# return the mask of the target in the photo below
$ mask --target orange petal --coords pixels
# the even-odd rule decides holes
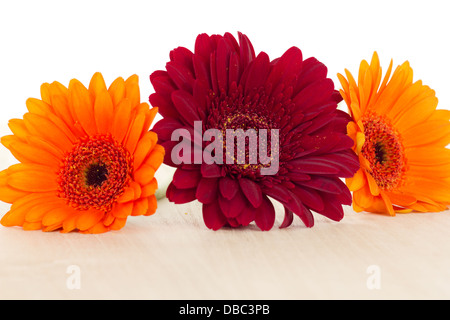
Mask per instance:
[[[131,112],[131,105],[129,99],[123,99],[117,107],[115,111],[111,132],[113,136],[117,141],[121,143],[125,137],[128,131],[130,122]]]
[[[438,103],[438,99],[433,96],[426,98],[417,103],[413,104],[408,101],[403,105],[401,105],[402,111],[394,118],[393,122],[394,126],[398,129],[400,133],[422,123],[428,119],[436,109]]]
[[[133,202],[128,202],[124,203],[117,203],[111,212],[114,216],[115,217],[121,219],[126,219],[132,213],[133,209]]]
[[[127,150],[132,154],[133,154],[137,144],[143,132],[144,128],[145,121],[146,119],[145,112],[139,112],[134,119],[134,120],[130,128],[129,133],[124,142],[124,144]]]
[[[8,169],[10,173],[7,178],[7,184],[12,187],[19,190],[31,192],[39,192],[56,191],[57,187],[57,177],[54,171],[53,171],[48,167],[40,165],[34,164],[17,164],[12,166]]]
[[[33,136],[29,136],[27,140],[27,141],[31,147],[32,146],[36,148],[38,148],[48,153],[53,155],[55,158],[59,159],[63,159],[65,155],[64,151],[60,149],[55,146],[50,142],[43,139],[39,137]]]
[[[370,191],[372,195],[377,196],[380,194],[380,190],[375,180],[372,176],[371,174],[366,172],[366,177]]]
[[[132,108],[133,109],[139,106],[140,102],[140,94],[139,83],[139,79],[137,75],[131,75],[125,82],[125,92],[126,98],[128,98],[130,102],[130,104]]]
[[[155,169],[151,166],[145,165],[143,165],[135,172],[134,177],[135,181],[141,184],[141,185],[145,185],[149,183],[153,178],[155,173]]]
[[[78,230],[82,231],[86,230],[92,227],[96,224],[104,217],[104,213],[102,211],[98,210],[88,210],[79,215],[76,221],[76,225]]]
[[[13,134],[17,137],[25,141],[30,134],[30,133],[27,128],[23,119],[13,119],[9,120],[8,125]]]
[[[128,218],[116,218],[112,224],[110,225],[110,229],[113,230],[119,230],[125,226],[127,219]]]
[[[25,230],[29,231],[42,229],[42,223],[40,222],[27,222],[25,221],[22,226],[23,230]]]
[[[97,93],[94,106],[95,121],[99,132],[104,134],[110,132],[110,130],[114,116],[114,109],[113,104],[111,98],[109,94],[105,89],[104,91]]]
[[[151,166],[155,171],[159,168],[163,161],[165,153],[165,149],[160,145],[156,144],[153,149],[148,156],[144,161],[142,165]]]
[[[0,201],[1,201],[12,204],[13,203],[19,199],[25,196],[30,193],[24,191],[18,190],[6,185],[2,186],[0,186]]]
[[[39,137],[45,140],[50,142],[62,150],[68,151],[72,149],[73,144],[64,131],[54,123],[47,118],[32,113],[28,113],[24,115],[24,122],[26,127],[31,134]]]
[[[437,109],[439,110],[435,110],[428,120],[444,120],[449,121],[450,119],[450,110],[445,110]]]
[[[66,206],[58,206],[47,212],[45,214],[42,219],[42,225],[47,226],[62,225],[63,221],[70,215],[71,211],[70,209],[66,208],[64,207]],[[27,218],[26,216],[26,220],[28,220]]]
[[[144,160],[154,147],[156,144],[158,140],[157,134],[156,133],[152,131],[147,131],[139,141],[136,147],[134,154],[134,168],[136,169],[140,167]]]
[[[156,178],[153,178],[149,183],[142,188],[142,192],[141,196],[144,197],[148,197],[155,194],[156,191],[158,187],[158,184]]]
[[[417,199],[413,196],[402,193],[394,192],[385,192],[385,193],[390,199],[393,204],[403,207],[408,207],[417,202]]]
[[[103,77],[101,73],[100,72],[96,72],[91,79],[88,89],[89,90],[92,101],[95,101],[97,96],[101,93],[107,90],[105,82]]]
[[[93,105],[88,89],[87,89],[78,80],[74,79],[70,81],[69,88],[69,105],[74,114],[84,130],[88,135],[94,135],[97,131],[95,123]]]
[[[19,199],[13,203],[8,214],[4,215],[1,221],[2,225],[7,226],[21,226],[24,224],[26,215],[30,209],[43,203],[55,197],[53,193],[42,194],[40,193],[31,193]]]
[[[140,197],[142,192],[140,184],[136,183],[135,181],[131,181],[129,186],[125,188],[124,192],[117,200],[118,203],[122,203],[134,200],[139,198]]]
[[[436,120],[427,121],[416,126],[402,133],[403,144],[405,148],[409,148],[428,145],[433,146],[439,146],[446,147],[450,142],[450,122],[446,121]]]
[[[148,198],[148,206],[147,213],[145,214],[146,216],[151,215],[155,213],[157,208],[157,200],[155,196],[153,195],[149,197]]]
[[[408,175],[419,177],[421,177],[425,176],[432,179],[435,178],[450,178],[450,163],[437,165],[429,165],[429,164],[425,162],[425,165],[416,165],[410,164],[409,167],[408,171]]]
[[[107,227],[100,221],[90,228],[82,232],[83,233],[95,234],[99,234],[104,233],[109,231],[109,228]]]
[[[12,142],[8,147],[11,152],[20,162],[29,163],[34,163],[41,164],[46,166],[58,168],[60,164],[60,159],[54,156],[54,154],[50,153],[44,149],[38,148],[30,144],[19,142]]]
[[[364,172],[363,169],[359,169],[352,178],[347,178],[346,181],[347,187],[348,187],[350,191],[356,191],[360,189],[365,186],[367,180]]]
[[[395,212],[390,199],[384,192],[381,192],[380,194],[385,204],[387,211],[391,216],[395,216]]]
[[[73,127],[75,116],[75,114],[72,114],[70,109],[67,95],[63,95],[59,94],[60,95],[51,95],[51,101],[54,111],[55,114],[62,119],[65,124],[73,133],[77,132]]]
[[[58,211],[61,206],[65,206],[64,202],[62,200],[55,197],[55,198],[48,201],[44,203],[40,203],[39,205],[36,205],[29,209],[25,216],[25,220],[29,222],[35,222],[42,221],[44,216],[48,213],[56,209],[58,209]],[[51,225],[54,223],[44,223],[44,225]]]
[[[114,106],[117,107],[121,101],[125,98],[125,82],[123,78],[119,77],[120,78],[115,79],[108,89],[108,91],[111,97]]]
[[[33,98],[30,98],[26,100],[26,104],[27,108],[30,113],[34,113],[39,115],[44,116],[49,113],[53,112],[51,106],[45,102],[41,100]]]
[[[413,177],[409,176],[407,182],[402,186],[402,190],[407,193],[415,196],[422,195],[431,199],[438,202],[450,203],[450,181],[440,179],[436,179],[432,180],[428,178],[422,177]]]
[[[145,215],[147,212],[148,206],[148,202],[147,198],[142,198],[135,201],[134,200],[134,204],[133,209],[131,215],[134,216]]]
[[[43,101],[47,103],[47,104],[51,104],[50,93],[50,84],[48,83],[43,83],[40,88],[40,92],[42,100]]]
[[[356,204],[360,207],[364,209],[368,208],[372,205],[374,197],[371,193],[369,188],[370,187],[366,186],[354,192],[353,193],[353,199]]]
[[[380,196],[374,197],[371,206],[367,208],[366,209],[367,212],[376,213],[387,214],[389,213],[385,203],[383,199],[380,194]]]
[[[405,150],[406,157],[408,160],[408,164],[412,165],[432,166],[450,164],[450,149],[445,148],[433,147],[419,147],[417,148],[410,148]]]
[[[65,233],[70,232],[76,229],[76,223],[78,216],[79,215],[73,214],[69,216],[63,221],[62,226],[63,230],[61,231]]]

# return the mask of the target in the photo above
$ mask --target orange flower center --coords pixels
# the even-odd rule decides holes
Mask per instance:
[[[132,158],[129,153],[122,145],[118,143],[108,134],[89,137],[80,140],[62,162],[59,174],[59,185],[58,196],[67,200],[68,204],[78,210],[85,210],[92,208],[105,211],[106,212],[110,210],[115,200],[123,193],[124,189],[127,185],[132,172]]]
[[[368,160],[370,168],[365,170],[373,177],[377,184],[381,189],[389,191],[397,187],[401,181],[405,167],[404,149],[401,141],[401,137],[387,119],[372,113],[365,116],[362,120],[364,127],[365,142],[362,147],[361,151],[364,158]]]

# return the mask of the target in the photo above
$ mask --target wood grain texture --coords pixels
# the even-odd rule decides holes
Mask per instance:
[[[253,225],[245,228],[211,231],[204,226],[201,215],[201,205],[197,202],[181,205],[175,205],[162,198],[156,215],[148,217],[131,217],[123,230],[97,235],[46,233],[35,231],[25,232],[18,228],[0,227],[0,299],[312,299],[450,299],[450,212],[400,215],[393,217],[364,213],[355,213],[347,206],[345,218],[340,222],[333,222],[316,214],[316,225],[310,229],[304,228],[298,218],[287,230],[277,228],[282,221],[281,208],[278,204],[276,226],[270,231],[262,232]],[[69,276],[66,269],[72,265],[79,266],[81,289],[68,289],[66,282]],[[367,268],[372,265],[379,266],[380,288],[369,290]],[[7,208],[3,204],[2,213]]]

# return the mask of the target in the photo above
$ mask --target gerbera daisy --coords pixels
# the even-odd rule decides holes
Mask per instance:
[[[151,104],[158,107],[163,119],[156,123],[154,129],[158,134],[160,143],[166,148],[165,163],[177,168],[166,193],[169,200],[176,203],[186,203],[196,199],[202,203],[204,221],[207,227],[215,230],[225,226],[244,226],[254,221],[261,230],[271,229],[275,220],[275,209],[269,197],[280,202],[285,207],[285,218],[280,227],[290,226],[294,212],[308,228],[314,225],[312,210],[337,221],[343,218],[342,204],[351,204],[351,194],[339,177],[352,177],[359,167],[356,156],[351,149],[353,142],[346,134],[345,128],[349,120],[348,114],[337,110],[338,92],[334,90],[334,84],[327,76],[327,68],[315,58],[303,59],[301,51],[295,47],[290,48],[279,58],[271,61],[266,53],[262,52],[256,56],[252,44],[246,36],[239,32],[239,43],[229,32],[225,36],[201,34],[196,39],[194,53],[182,46],[170,52],[170,61],[166,65],[166,71],[156,71],[149,77],[156,91],[150,97]],[[270,164],[261,160],[261,152],[256,163],[229,162],[227,157],[249,159],[254,150],[249,150],[250,141],[238,154],[230,152],[223,139],[223,161],[206,161],[199,150],[207,150],[213,139],[209,142],[203,135],[210,129],[223,133],[229,130],[252,130],[257,133],[257,140],[261,143],[261,133],[265,130],[271,160],[277,162],[277,167],[272,174],[261,174]],[[172,141],[172,133],[176,131],[191,134],[193,162],[180,162],[174,149],[178,150],[179,140]],[[278,132],[278,140],[274,141],[271,131]],[[204,137],[202,141],[194,138],[196,134]],[[230,145],[239,149],[234,139]]]
[[[393,215],[397,212],[410,212],[414,210],[422,212],[445,210],[450,202],[450,150],[446,148],[450,141],[450,110],[436,110],[438,102],[434,91],[420,81],[413,82],[413,72],[408,61],[397,67],[391,77],[392,67],[392,60],[382,82],[382,72],[377,52],[374,52],[370,65],[365,61],[361,62],[357,83],[349,71],[345,70],[347,78],[340,74],[338,76],[343,88],[340,92],[349,108],[352,120],[347,127],[348,133],[354,140],[354,150],[358,154],[361,167],[355,176],[346,180],[347,185],[353,193],[353,206],[356,211],[366,211]]]
[[[157,142],[157,134],[148,130],[157,112],[157,108],[150,109],[148,103],[140,103],[140,93],[137,75],[132,76],[126,80],[118,77],[108,89],[101,74],[96,72],[87,88],[77,80],[71,80],[68,88],[57,82],[41,85],[41,100],[31,98],[26,101],[28,112],[20,119],[10,119],[9,126],[13,134],[4,137],[0,140],[20,162],[0,172],[0,200],[12,204],[10,211],[3,216],[1,223],[5,226],[21,226],[26,230],[40,229],[47,231],[60,229],[64,232],[75,231],[86,233],[98,233],[123,228],[129,215],[150,215],[155,212],[157,204],[154,194],[158,184],[153,175],[164,159],[164,150]]]

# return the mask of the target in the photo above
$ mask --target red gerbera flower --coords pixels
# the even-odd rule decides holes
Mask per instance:
[[[315,58],[303,60],[301,51],[293,46],[279,58],[271,61],[266,53],[262,52],[256,57],[252,44],[246,36],[239,32],[239,44],[229,32],[223,36],[200,34],[196,40],[194,53],[183,47],[175,48],[170,54],[170,60],[166,65],[166,71],[156,71],[149,77],[156,92],[150,96],[150,103],[158,108],[163,118],[153,128],[158,133],[159,141],[166,149],[165,164],[178,168],[167,191],[167,198],[174,203],[186,203],[196,199],[203,203],[203,216],[206,226],[215,230],[227,225],[233,227],[244,226],[254,221],[261,230],[271,230],[275,220],[275,209],[269,197],[281,202],[285,209],[285,218],[280,227],[288,227],[292,222],[294,212],[308,228],[314,225],[312,210],[338,222],[343,218],[342,204],[351,205],[351,194],[339,177],[352,177],[359,167],[358,160],[352,150],[353,142],[346,134],[346,126],[349,120],[348,115],[336,109],[340,96],[334,89],[334,84],[327,76],[327,68]],[[202,136],[208,129],[215,129],[224,134],[228,130],[251,129],[258,133],[266,129],[268,146],[271,161],[278,160],[278,170],[272,174],[262,174],[262,170],[268,167],[268,163],[261,161],[261,149],[257,163],[228,163],[225,157],[249,159],[253,149],[249,148],[250,141],[239,151],[236,140],[231,144],[242,154],[231,153],[223,140],[223,164],[204,160],[195,145],[205,150],[211,142],[193,139],[196,134]],[[178,129],[191,134],[193,161],[187,162],[174,161],[174,149],[180,141],[172,141],[172,133]],[[278,141],[274,141],[271,133],[275,128],[278,134]],[[258,144],[262,141],[258,134]]]

